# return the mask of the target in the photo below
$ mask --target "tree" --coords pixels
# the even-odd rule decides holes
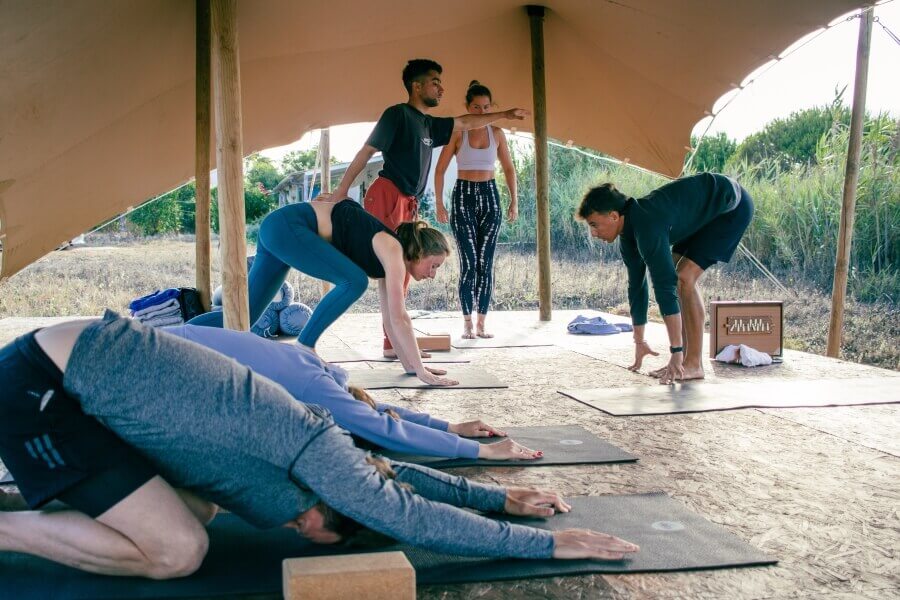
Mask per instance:
[[[265,190],[271,191],[275,188],[282,178],[281,174],[269,158],[261,156],[258,154],[253,154],[246,159],[245,164],[245,180],[253,185],[262,184]]]
[[[162,233],[178,232],[181,220],[181,206],[178,201],[177,196],[178,189],[143,205],[128,215],[127,222],[137,229],[143,235],[154,235]]]
[[[285,177],[294,172],[302,172],[313,168],[316,164],[317,155],[319,147],[315,146],[308,151],[293,151],[288,153],[282,158],[281,165],[281,171]]]
[[[277,198],[266,190],[261,188],[259,183],[253,184],[245,180],[244,185],[245,222],[249,224],[254,222],[262,218],[277,207]],[[211,205],[211,224],[213,229],[217,234],[219,231],[219,214],[217,196],[218,188],[214,188],[211,193],[212,200]]]
[[[842,102],[842,90],[830,105],[812,108],[794,112],[786,119],[777,119],[767,124],[763,130],[749,136],[739,145],[735,154],[736,160],[755,164],[767,159],[773,160],[783,168],[789,168],[794,165],[809,165],[816,164],[816,148],[823,136],[837,125],[848,126],[850,119],[850,111]]]
[[[697,137],[691,136],[691,146],[697,149],[689,168],[690,172],[696,173],[703,172],[723,172],[726,163],[734,154],[737,148],[737,143],[728,137],[723,131],[714,136],[706,136],[697,145]],[[690,152],[686,157],[685,162],[691,157]]]

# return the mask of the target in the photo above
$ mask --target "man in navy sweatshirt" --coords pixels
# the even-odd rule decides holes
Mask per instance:
[[[702,340],[706,317],[704,301],[698,283],[705,270],[717,262],[729,262],[753,216],[753,202],[748,192],[731,178],[720,174],[702,173],[673,181],[638,199],[629,198],[609,183],[591,189],[584,197],[576,213],[576,218],[587,222],[592,237],[611,243],[620,238],[620,251],[627,268],[629,281],[628,290],[630,310],[634,328],[635,360],[629,369],[638,371],[645,355],[659,355],[650,348],[644,338],[649,296],[645,273],[649,271],[656,299],[667,328],[671,357],[666,367],[652,373],[667,384],[679,380],[704,378],[702,362]]]

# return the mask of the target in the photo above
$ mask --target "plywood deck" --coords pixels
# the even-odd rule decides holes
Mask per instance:
[[[376,398],[454,421],[480,418],[500,426],[578,424],[641,458],[638,464],[518,468],[462,469],[457,472],[482,481],[505,485],[552,487],[569,496],[663,491],[781,561],[773,567],[662,574],[575,577],[419,588],[419,598],[628,598],[807,598],[811,599],[900,598],[900,405],[802,409],[755,409],[684,415],[611,417],[556,393],[559,388],[657,386],[656,379],[626,371],[632,352],[630,333],[609,337],[568,336],[564,326],[578,311],[556,311],[552,323],[541,328],[553,346],[467,350],[475,367],[491,371],[511,387],[499,390],[384,390],[372,392]],[[731,380],[813,380],[818,378],[897,377],[900,397],[900,373],[789,351],[782,365],[752,370],[720,365],[706,367],[710,378],[725,386]],[[344,316],[321,340],[322,347],[380,348],[381,328],[377,314],[352,314]],[[491,313],[487,325],[497,332],[535,325],[535,312]],[[47,322],[3,318],[0,322],[0,342]],[[648,340],[663,356],[650,362],[644,370],[663,365],[667,347],[663,326],[649,325]],[[427,320],[428,327],[455,328],[456,320]],[[400,368],[382,363],[353,363],[345,368]]]

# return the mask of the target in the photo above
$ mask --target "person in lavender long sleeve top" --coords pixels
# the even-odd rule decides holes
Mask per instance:
[[[338,366],[324,365],[318,356],[297,344],[286,344],[261,338],[251,333],[190,325],[183,325],[163,329],[168,333],[204,346],[231,358],[259,374],[280,384],[298,401],[327,409],[338,425],[371,443],[388,450],[412,454],[452,458],[483,458],[495,460],[522,460],[539,458],[543,453],[528,449],[508,439],[494,444],[483,444],[461,437],[458,433],[479,437],[504,434],[478,421],[454,425],[427,415],[384,404],[376,404],[376,410],[357,400],[345,389],[346,375]],[[390,408],[403,418],[399,421],[384,412]]]

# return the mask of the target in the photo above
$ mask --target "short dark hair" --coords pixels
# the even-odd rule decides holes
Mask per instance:
[[[628,199],[628,197],[616,189],[612,183],[606,183],[589,190],[582,200],[577,210],[576,215],[577,219],[584,220],[594,213],[606,214],[615,211],[621,214]]]
[[[443,71],[441,65],[434,61],[429,59],[413,59],[408,61],[407,65],[403,68],[402,77],[404,86],[409,94],[412,90],[412,83],[427,75],[431,71],[435,71],[440,74]]]
[[[482,96],[487,96],[493,103],[491,92],[488,87],[482,84],[477,80],[472,80],[470,83],[465,96],[466,104],[470,104],[475,97]]]

